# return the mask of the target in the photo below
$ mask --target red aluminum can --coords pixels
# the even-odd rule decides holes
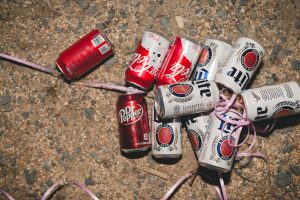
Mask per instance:
[[[58,69],[68,81],[78,79],[91,70],[96,66],[114,54],[113,46],[105,34],[101,32],[97,29],[94,29],[75,43],[62,52],[59,56],[56,62]]]
[[[188,80],[196,64],[200,54],[201,50],[201,46],[196,43],[196,42],[186,38],[181,37],[177,37],[173,44],[170,48],[159,72],[157,79],[157,86],[171,84],[181,82]]]
[[[124,94],[119,96],[117,103],[117,110],[119,126],[120,140],[120,147],[122,151],[126,153],[144,151],[151,147],[150,138],[150,133],[148,117],[147,108],[146,102],[142,93],[138,93],[134,94]]]
[[[129,83],[138,87],[144,90],[148,90],[153,84],[157,75],[158,70],[161,66],[169,48],[169,41],[163,36],[161,34],[150,31],[145,31],[140,41],[129,65],[125,73],[125,80]]]

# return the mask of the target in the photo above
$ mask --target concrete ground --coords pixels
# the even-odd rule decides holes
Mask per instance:
[[[32,199],[40,199],[45,190],[58,180],[76,180],[87,185],[101,199],[160,199],[176,181],[189,170],[197,168],[197,163],[185,131],[183,135],[183,158],[175,163],[159,163],[153,160],[150,153],[136,158],[128,158],[121,155],[118,142],[118,128],[116,114],[116,104],[118,93],[68,84],[61,80],[43,73],[8,62],[0,60],[0,186],[17,199],[27,200]],[[158,0],[103,1],[87,0],[0,0],[0,52],[6,52],[46,66],[52,66],[59,53],[92,29],[96,27],[105,31],[115,46],[116,55],[83,79],[88,80],[92,79],[103,82],[124,83],[124,72],[140,37],[145,30],[149,29],[159,31],[171,39],[179,34],[203,43],[207,37],[226,39],[233,42],[240,36],[248,36],[260,42],[266,51],[263,65],[256,75],[251,87],[277,84],[293,80],[300,83],[300,1],[266,0],[232,0],[228,1],[206,0]],[[267,164],[257,158],[248,163],[246,159],[236,163],[232,172],[226,179],[226,187],[230,199],[274,199],[279,200],[300,199],[300,161],[299,157],[300,141],[300,129],[299,114],[279,121],[274,131],[267,136],[258,136],[256,146],[253,151],[260,150],[270,158]],[[178,191],[172,199],[216,199],[216,193],[209,183],[198,176],[191,187],[187,182]],[[66,187],[57,192],[52,199],[56,200],[69,199],[91,199],[75,187]],[[148,173],[149,168],[166,174],[167,179]],[[175,19],[176,15],[183,17],[184,27],[180,29]],[[148,109],[153,103],[153,99],[147,97]],[[154,95],[152,91],[148,96]],[[246,163],[246,167],[241,166]]]

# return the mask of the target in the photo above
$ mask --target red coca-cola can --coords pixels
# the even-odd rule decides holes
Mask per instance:
[[[74,80],[78,79],[88,72],[92,70],[95,66],[99,64],[114,54],[113,45],[104,33],[100,32],[98,29],[94,29],[75,43],[62,52],[57,59],[56,63],[58,70],[62,73],[64,78],[68,80]]]
[[[150,31],[145,31],[139,43],[135,52],[127,69],[125,73],[125,81],[140,88],[144,90],[148,90],[153,84],[157,75],[158,70],[161,66],[169,48],[169,41],[165,37],[158,33]]]
[[[201,50],[201,46],[194,41],[183,37],[178,36],[174,42],[171,46],[163,63],[159,71],[157,79],[157,86],[171,84],[188,80],[196,64],[200,54]]]
[[[119,96],[117,103],[117,112],[119,125],[120,141],[120,147],[122,151],[126,153],[144,151],[151,147],[150,138],[150,133],[148,117],[147,108],[146,102],[142,93],[137,93],[133,94],[124,94]]]

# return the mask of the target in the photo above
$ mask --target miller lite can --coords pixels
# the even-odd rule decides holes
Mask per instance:
[[[180,116],[205,112],[211,111],[219,100],[219,90],[217,86],[213,81],[203,80],[196,81],[189,81],[183,82],[167,85],[159,86],[155,92],[155,106],[159,116],[163,118],[179,117]]]
[[[195,116],[196,115],[187,116],[185,120],[185,124],[188,136],[191,143],[197,159],[199,159],[201,150],[202,148],[205,137],[205,133],[206,133],[210,117],[209,115],[198,114]]]
[[[139,43],[130,63],[125,73],[125,81],[140,88],[144,90],[148,90],[153,84],[157,75],[159,67],[160,68],[169,48],[170,43],[165,37],[160,34],[150,31],[145,31]]]
[[[176,37],[174,43],[172,44],[160,69],[157,78],[156,86],[171,84],[185,81],[189,79],[199,57],[201,50],[201,46],[196,43],[196,42],[186,38],[182,37]]]
[[[218,68],[222,67],[225,64],[232,52],[233,48],[231,45],[222,41],[214,39],[208,39],[205,41],[205,45],[202,50],[194,73],[194,77],[193,80],[214,80],[215,75],[217,72]]]
[[[145,151],[151,147],[150,137],[150,133],[146,102],[142,93],[135,93],[133,94],[123,94],[119,96],[117,103],[117,111],[119,127],[120,139],[120,149],[125,153]]]
[[[157,158],[179,158],[182,154],[182,124],[180,118],[165,119],[161,119],[158,115],[153,105],[152,114],[152,132],[151,130],[152,136],[152,155]]]
[[[205,135],[205,139],[202,147],[199,159],[199,164],[204,167],[224,173],[225,173],[231,170],[232,164],[234,160],[236,148],[234,146],[238,144],[238,141],[241,133],[242,127],[237,128],[236,129],[237,125],[229,123],[226,124],[223,120],[219,119],[214,113],[212,113],[207,130]],[[236,119],[239,117],[236,113],[231,110],[222,116],[232,119]]]
[[[241,93],[241,97],[247,112],[247,117],[252,121],[257,121],[267,119],[280,117],[300,113],[300,89],[299,84],[293,81],[289,82],[271,86],[266,86],[258,88],[250,89],[246,90]]]
[[[264,53],[264,49],[260,44],[255,41],[251,39],[242,37],[238,39],[235,45],[233,52],[230,57],[227,63],[218,70],[215,76],[215,82],[220,84],[226,87],[232,91],[237,94],[241,93],[241,91],[245,89],[253,75],[258,68],[262,60]]]
[[[113,45],[104,33],[100,32],[98,29],[94,29],[75,43],[62,52],[60,54],[56,61],[56,65],[59,71],[67,81],[75,80],[81,78],[85,74],[90,71],[99,64],[114,54]]]

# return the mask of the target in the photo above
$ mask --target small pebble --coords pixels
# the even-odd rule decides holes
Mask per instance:
[[[294,60],[292,61],[291,62],[292,68],[295,70],[300,70],[300,61],[298,60]]]
[[[291,173],[292,173],[297,176],[300,176],[300,167],[296,165],[291,165],[290,168]]]
[[[282,152],[283,153],[290,153],[297,147],[295,145],[291,144],[288,145],[283,147]]]
[[[240,5],[243,6],[247,5],[248,0],[240,0]]]
[[[176,16],[175,19],[178,26],[178,27],[182,29],[183,27],[184,29],[184,18],[181,16]]]
[[[1,95],[0,98],[0,106],[3,106],[9,103],[10,101],[10,96],[7,94],[3,94],[5,95]]]
[[[285,187],[289,185],[291,181],[291,174],[282,172],[279,172],[276,177],[276,184],[280,187]]]
[[[9,103],[4,106],[4,111],[7,112],[11,112],[13,109],[11,105],[11,103]]]
[[[65,117],[61,117],[61,119],[65,127],[69,126],[68,125],[68,121]]]
[[[222,20],[226,20],[227,18],[227,14],[228,16],[227,12],[226,12],[223,10],[219,10],[218,9],[217,14]]]
[[[152,175],[149,175],[148,178],[147,178],[150,184],[154,184],[157,183],[157,177]]]
[[[160,18],[160,23],[163,28],[165,31],[168,30],[169,26],[169,21],[170,21],[168,17],[163,16],[161,17]]]
[[[82,10],[84,10],[88,8],[89,6],[89,2],[86,0],[75,0],[76,2]]]
[[[126,10],[125,9],[121,9],[119,12],[120,16],[124,19],[128,18],[127,17]]]
[[[93,108],[86,108],[85,110],[84,108],[84,113],[86,118],[90,120],[91,119],[92,119],[95,112]]]
[[[84,181],[86,186],[93,185],[95,185],[95,181],[91,179],[93,178],[90,177],[88,179],[87,177]]]
[[[283,43],[287,42],[287,38],[285,37],[280,37],[281,42]]]
[[[271,56],[270,54],[270,58],[271,62],[274,62],[276,60],[277,56],[281,51],[282,50],[282,46],[280,45],[274,45],[272,51]]]
[[[99,28],[97,29],[102,30],[106,28],[106,24],[104,23],[98,23],[97,25],[96,23],[96,28]]]
[[[36,169],[28,170],[26,169],[24,172],[25,180],[28,185],[33,185],[36,179],[37,172]]]
[[[79,154],[81,153],[81,147],[76,147],[75,150],[76,153]]]
[[[27,119],[29,117],[30,113],[28,112],[23,112],[22,115],[24,119]]]
[[[300,17],[298,17],[295,23],[295,27],[296,29],[300,29]]]
[[[287,56],[293,55],[291,54],[294,52],[288,49],[283,49],[282,51],[282,55]]]

